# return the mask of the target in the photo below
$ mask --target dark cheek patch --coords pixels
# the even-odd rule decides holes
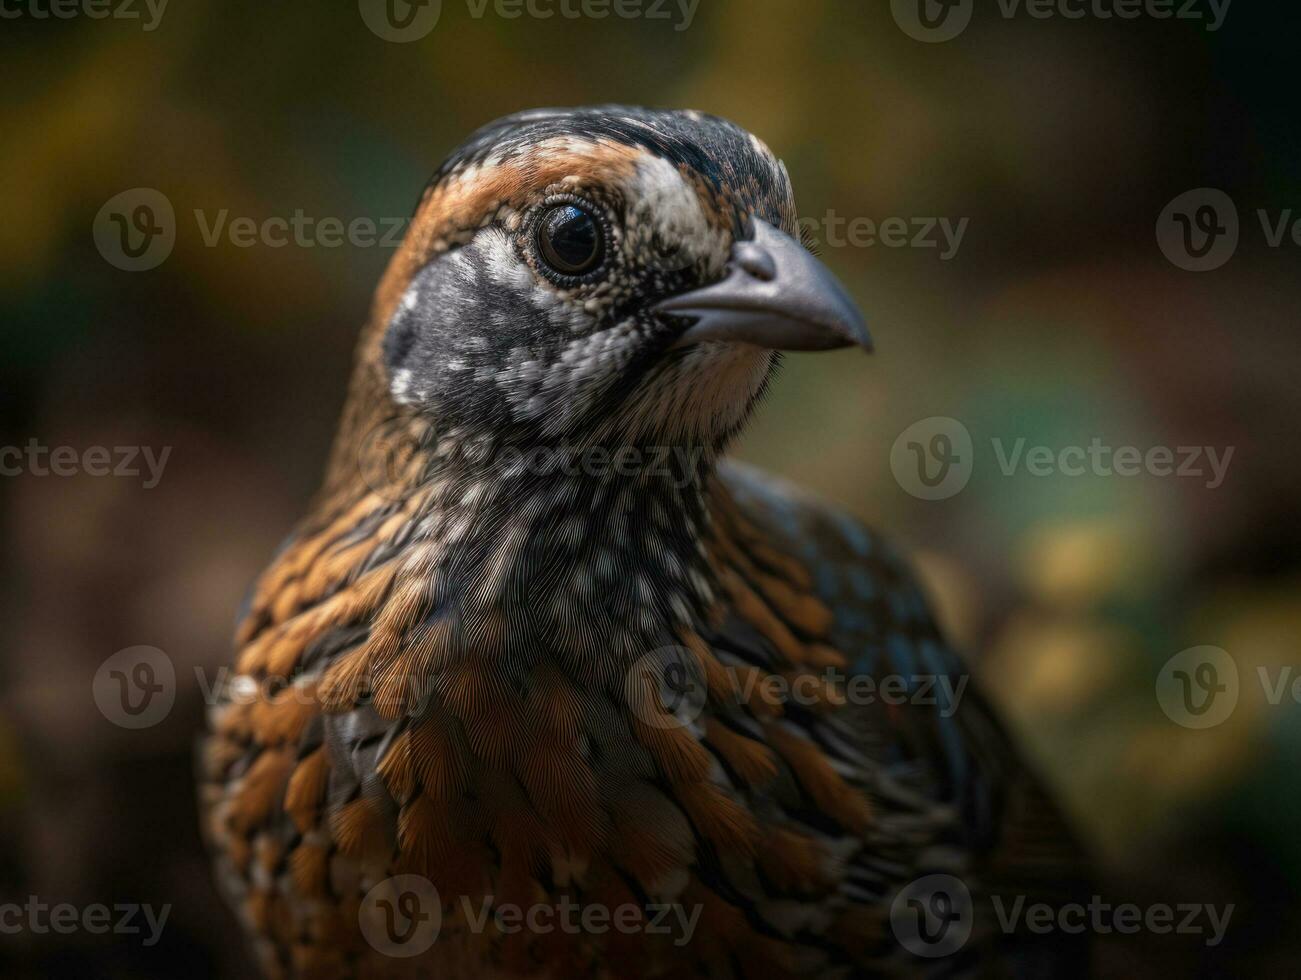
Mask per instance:
[[[420,354],[418,347],[422,342],[427,346],[432,339],[428,334],[439,329],[437,309],[448,304],[449,297],[441,296],[446,283],[445,269],[437,260],[423,267],[412,279],[407,289],[399,299],[384,330],[381,346],[382,360],[390,383],[398,369],[413,367]]]
[[[390,377],[403,364],[410,352],[416,337],[415,319],[400,309],[392,318],[383,338],[382,349],[383,362]]]

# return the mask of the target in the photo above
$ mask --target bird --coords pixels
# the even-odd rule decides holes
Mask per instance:
[[[198,773],[201,821],[220,888],[268,977],[791,977],[1077,974],[1088,948],[1061,934],[1051,944],[993,918],[990,898],[1059,901],[1086,889],[1091,871],[1079,837],[998,717],[971,666],[946,642],[910,565],[881,534],[799,487],[725,456],[769,389],[784,353],[873,347],[865,319],[846,288],[802,240],[788,168],[745,128],[704,112],[607,105],[520,111],[476,130],[433,174],[374,295],[321,490],[251,589],[238,618],[233,662],[209,708]]]

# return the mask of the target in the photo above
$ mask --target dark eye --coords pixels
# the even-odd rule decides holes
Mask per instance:
[[[543,215],[538,227],[537,240],[539,257],[553,270],[565,276],[580,276],[599,266],[604,254],[604,244],[601,224],[591,213],[573,204],[564,204],[552,208]]]

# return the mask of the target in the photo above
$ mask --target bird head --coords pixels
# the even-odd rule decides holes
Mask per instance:
[[[792,188],[785,167],[760,140],[730,122],[700,113],[607,106],[529,111],[506,117],[477,131],[442,165],[426,189],[410,229],[378,292],[366,360],[392,404],[436,421],[440,430],[514,445],[631,445],[691,443],[716,452],[744,421],[770,376],[779,350],[870,346],[863,319],[835,277],[798,242]]]

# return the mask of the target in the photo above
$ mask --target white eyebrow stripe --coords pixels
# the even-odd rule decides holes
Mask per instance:
[[[663,241],[687,243],[695,255],[725,254],[728,247],[727,237],[724,231],[714,226],[707,217],[698,194],[676,166],[667,160],[651,153],[645,153],[638,158],[630,185],[627,189],[629,200],[636,202],[634,213],[636,219],[650,222]]]

